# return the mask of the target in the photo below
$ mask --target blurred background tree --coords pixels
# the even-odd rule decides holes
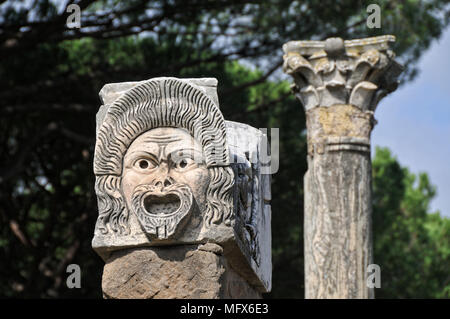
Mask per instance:
[[[377,148],[372,164],[373,168],[374,240],[374,261],[381,266],[382,279],[381,288],[376,290],[376,297],[384,298],[450,298],[450,219],[441,217],[438,212],[431,213],[429,205],[435,194],[435,189],[430,183],[427,174],[422,173],[417,176],[409,172],[407,168],[401,167],[397,161],[386,148]]]
[[[333,35],[348,39],[392,33],[398,37],[393,49],[408,68],[402,78],[403,84],[415,76],[417,59],[448,24],[446,1],[378,1],[382,14],[382,29],[366,28],[367,5],[375,1],[352,1],[216,0],[127,1],[105,0],[52,1],[48,0],[0,1],[0,222],[0,297],[101,297],[101,277],[103,262],[90,248],[97,213],[92,162],[95,138],[95,114],[99,106],[98,92],[105,83],[143,80],[158,76],[193,77],[217,77],[219,81],[219,97],[222,111],[226,119],[244,122],[256,127],[280,127],[280,170],[273,177],[272,191],[273,231],[273,292],[266,297],[303,298],[303,292],[303,207],[303,175],[307,169],[304,114],[299,102],[294,100],[285,77],[281,74],[282,44],[293,39],[324,39]],[[382,288],[377,290],[377,297],[450,297],[449,220],[429,213],[429,202],[435,194],[425,173],[416,177],[400,166],[387,150],[379,150],[374,160],[374,217],[375,261],[382,266]],[[78,263],[82,270],[82,289],[68,289],[65,284],[67,264]],[[72,3],[79,5],[81,12],[81,28],[68,29],[66,7]]]

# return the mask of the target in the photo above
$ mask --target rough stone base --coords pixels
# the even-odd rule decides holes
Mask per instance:
[[[147,247],[130,249],[114,252],[107,261],[104,267],[102,286],[104,298],[133,299],[220,299],[241,298],[261,298],[261,294],[252,287],[229,266],[227,260],[222,255],[222,248],[218,245],[209,243],[204,245],[188,245],[165,247]]]

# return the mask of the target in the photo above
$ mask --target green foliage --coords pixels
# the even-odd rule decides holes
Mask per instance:
[[[92,250],[91,243],[97,212],[92,165],[95,131],[95,114],[99,105],[98,92],[105,83],[142,80],[158,76],[195,77],[215,77],[219,79],[219,99],[225,118],[246,123],[259,128],[280,128],[280,167],[272,182],[273,292],[267,297],[303,298],[303,176],[307,168],[306,158],[305,113],[290,91],[288,82],[279,80],[282,43],[295,39],[322,39],[329,36],[354,38],[391,33],[398,36],[395,51],[403,61],[409,61],[407,74],[414,74],[414,61],[441,32],[448,23],[448,12],[442,12],[446,1],[379,1],[382,8],[382,30],[370,30],[365,27],[367,2],[361,1],[298,1],[174,0],[168,1],[118,0],[78,1],[82,10],[81,29],[66,29],[66,11],[50,0],[8,1],[0,5],[0,95],[2,113],[0,123],[0,297],[101,297],[101,275],[103,262]],[[435,192],[424,174],[417,181],[384,150],[374,160],[374,203],[375,261],[382,266],[382,283],[387,283],[377,295],[381,297],[449,297],[448,276],[449,221],[428,213],[428,204]],[[72,262],[82,267],[82,289],[69,289],[65,286],[66,266]]]
[[[450,266],[450,219],[441,217],[439,213],[430,213],[429,204],[435,193],[435,189],[430,183],[427,175],[423,172],[417,176],[409,172],[407,168],[402,168],[387,148],[377,148],[375,157],[373,161],[373,183],[374,209],[373,213],[374,241],[374,261],[381,266],[382,282],[382,287],[376,291],[376,297],[381,298],[449,298],[450,284],[449,270]]]

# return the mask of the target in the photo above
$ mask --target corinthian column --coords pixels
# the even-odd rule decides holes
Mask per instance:
[[[304,215],[305,293],[306,298],[374,298],[374,291],[367,284],[367,266],[372,263],[371,196],[371,179],[370,134],[375,124],[374,113],[376,106],[383,97],[397,88],[397,76],[402,72],[402,66],[394,60],[394,53],[388,49],[388,43],[396,40],[393,35],[346,41],[339,38],[330,38],[324,41],[291,41],[284,45],[284,71],[294,78],[293,90],[305,109],[307,122],[308,150],[308,170],[304,178],[305,200]]]

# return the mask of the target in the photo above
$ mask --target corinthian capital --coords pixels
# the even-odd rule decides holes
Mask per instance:
[[[370,38],[353,40],[344,40],[340,38],[330,38],[324,41],[291,41],[283,45],[284,57],[283,71],[294,77],[295,83],[293,87],[296,96],[300,99],[306,110],[319,106],[326,107],[337,105],[353,105],[364,111],[374,111],[377,105],[382,98],[397,88],[397,78],[404,68],[393,59],[395,55],[389,48],[389,42],[395,42],[395,37],[391,35]]]

